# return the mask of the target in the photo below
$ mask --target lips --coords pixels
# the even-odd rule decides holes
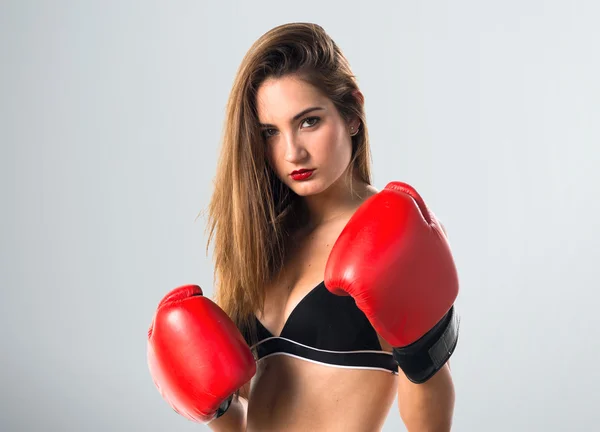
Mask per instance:
[[[290,175],[303,174],[301,173],[310,172],[314,170],[315,169],[299,169],[301,170],[296,170],[291,173]]]
[[[314,170],[315,169],[299,169],[301,170],[296,170],[291,173],[290,175],[292,179],[298,181],[308,179],[312,174]]]

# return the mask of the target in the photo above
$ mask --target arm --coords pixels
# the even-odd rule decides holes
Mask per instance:
[[[247,425],[247,412],[250,383],[249,381],[248,383],[239,389],[239,396],[234,396],[230,406],[225,414],[218,418],[208,423],[208,427],[215,432],[245,432]]]
[[[226,413],[208,423],[209,429],[216,432],[246,432],[246,421],[247,401],[240,397],[234,397]]]
[[[367,317],[381,338],[385,340],[399,366],[400,376],[398,399],[400,414],[409,432],[442,431],[450,430],[454,404],[454,388],[447,362],[458,344],[459,320],[454,304],[459,288],[458,275],[444,229],[414,188],[402,182],[392,182],[382,191],[365,201],[352,217],[334,244],[327,263],[325,285],[333,294],[350,294]]]
[[[409,432],[446,432],[451,430],[455,398],[454,386],[448,362],[432,378],[422,384],[412,383],[400,370],[398,388],[398,406],[401,418]]]
[[[399,367],[397,398],[400,416],[408,432],[446,432],[451,430],[454,409],[455,397],[454,384],[451,375],[449,359],[444,366],[431,378],[422,384],[417,384],[409,380]],[[379,336],[380,343],[385,351],[392,352],[393,347]]]

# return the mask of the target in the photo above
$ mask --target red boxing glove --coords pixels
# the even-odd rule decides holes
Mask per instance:
[[[340,295],[351,295],[379,334],[394,347],[393,354],[400,367],[408,378],[415,383],[423,383],[433,376],[448,360],[455,348],[458,338],[458,318],[453,307],[459,288],[457,271],[444,230],[414,188],[402,182],[391,182],[382,191],[365,201],[349,221],[334,245],[327,262],[325,273],[325,285],[332,293]]]
[[[242,335],[226,313],[210,300],[204,297],[201,288],[195,285],[186,285],[173,290],[165,296],[159,305],[148,333],[148,364],[152,378],[160,393],[176,412],[193,421],[206,423],[223,414],[229,406],[232,394],[252,378],[256,370],[255,360]]]

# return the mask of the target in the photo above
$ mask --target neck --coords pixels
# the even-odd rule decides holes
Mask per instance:
[[[372,195],[374,188],[353,176],[344,174],[333,184],[328,189],[317,195],[308,196],[304,198],[304,203],[308,212],[309,227],[315,228],[326,223],[348,215],[356,210],[365,199]]]

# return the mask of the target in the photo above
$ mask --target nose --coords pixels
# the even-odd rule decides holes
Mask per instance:
[[[285,161],[292,163],[299,163],[303,161],[307,157],[308,153],[305,147],[300,139],[296,135],[292,133],[293,134],[286,134],[285,143]]]

